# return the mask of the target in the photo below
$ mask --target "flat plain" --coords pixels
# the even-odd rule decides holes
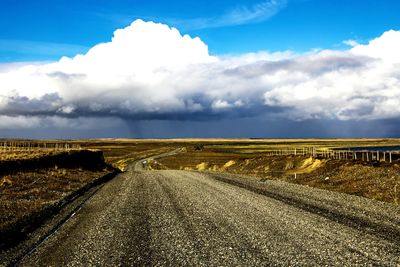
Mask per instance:
[[[77,162],[90,162],[81,166],[74,164],[61,165],[45,164],[32,169],[16,170],[12,173],[2,172],[0,191],[8,206],[2,210],[3,225],[15,226],[17,221],[60,202],[67,204],[51,214],[17,242],[5,244],[0,252],[1,265],[39,266],[60,265],[88,266],[129,264],[146,266],[165,265],[232,266],[272,265],[277,266],[297,265],[318,266],[322,265],[341,266],[349,264],[397,266],[400,262],[399,240],[400,224],[397,187],[400,183],[398,151],[391,151],[391,158],[370,157],[368,161],[352,157],[344,158],[326,157],[326,151],[348,151],[352,147],[364,148],[397,147],[400,143],[398,139],[269,140],[236,139],[142,140],[105,139],[71,141],[80,149],[76,151],[47,151],[41,156],[35,151],[34,163],[50,156],[57,157],[63,153],[70,158],[74,153],[86,155]],[[23,153],[15,152],[13,156],[0,162],[33,161]],[[114,177],[92,185],[89,185],[113,171]],[[21,203],[34,209],[12,209],[13,204]],[[67,201],[68,197],[79,191],[77,196]],[[45,199],[51,193],[54,197]]]

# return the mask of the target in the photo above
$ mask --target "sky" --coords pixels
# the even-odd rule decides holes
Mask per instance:
[[[63,138],[127,137],[136,138],[212,137],[293,138],[306,137],[399,137],[400,131],[400,43],[400,2],[393,0],[345,0],[327,1],[323,0],[155,1],[118,1],[98,0],[94,1],[2,0],[0,14],[0,137],[39,138]]]

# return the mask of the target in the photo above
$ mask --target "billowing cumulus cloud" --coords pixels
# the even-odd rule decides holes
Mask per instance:
[[[282,82],[264,93],[265,102],[267,105],[287,107],[286,114],[298,119],[313,118],[326,118],[346,120],[355,119],[385,119],[396,118],[400,116],[400,55],[396,52],[400,42],[400,31],[388,31],[380,37],[373,40],[368,45],[355,45],[351,50],[342,52],[324,51],[308,56],[302,56],[291,61],[294,66],[282,68],[283,72],[292,77],[298,77],[297,81]]]
[[[390,31],[364,45],[352,42],[349,51],[317,51],[301,54],[285,51],[274,53],[261,52],[236,56],[214,56],[209,54],[207,45],[198,38],[193,38],[165,25],[137,20],[127,27],[116,31],[111,41],[94,46],[85,54],[69,58],[65,57],[54,63],[38,64],[14,64],[0,66],[0,114],[2,121],[0,128],[21,128],[27,120],[26,126],[49,124],[54,125],[56,121],[65,121],[69,125],[89,118],[114,118],[134,120],[204,120],[231,117],[239,118],[256,116],[279,117],[296,121],[311,119],[356,120],[391,119],[400,117],[400,55],[397,50],[400,45],[400,31]]]

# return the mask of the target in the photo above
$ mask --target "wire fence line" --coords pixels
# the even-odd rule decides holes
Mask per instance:
[[[0,152],[9,152],[36,151],[40,150],[49,151],[61,151],[78,150],[82,149],[80,145],[75,143],[61,142],[36,142],[14,141],[2,141],[4,142],[0,142]]]
[[[325,149],[318,148],[312,147],[303,147],[301,148],[290,148],[267,151],[266,154],[269,156],[311,156],[317,158],[323,158],[343,160],[353,160],[371,162],[375,161],[392,163],[394,160],[398,160],[400,157],[400,151],[377,151],[361,150],[357,151],[347,150]]]

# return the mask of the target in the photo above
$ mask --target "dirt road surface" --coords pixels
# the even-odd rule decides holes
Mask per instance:
[[[289,184],[277,181],[258,182],[231,175],[178,171],[143,171],[143,164],[139,162],[104,186],[82,206],[79,211],[44,242],[19,262],[19,266],[225,266],[338,266],[361,265],[400,266],[400,209],[394,206],[362,198]]]

